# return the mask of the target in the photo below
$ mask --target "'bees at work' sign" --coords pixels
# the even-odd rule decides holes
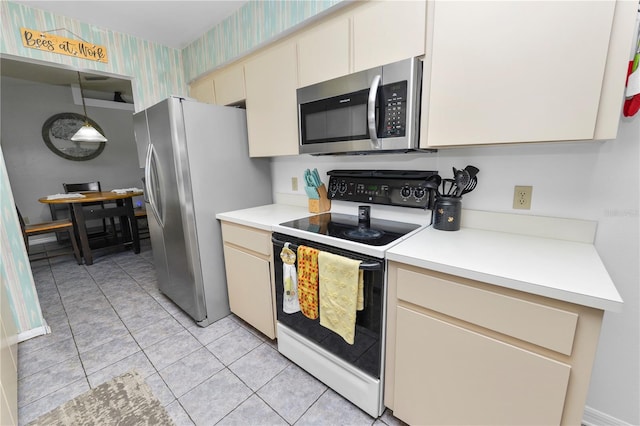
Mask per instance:
[[[43,51],[72,56],[94,61],[108,63],[107,51],[105,46],[97,45],[80,40],[75,40],[57,36],[30,29],[20,28],[23,46]]]

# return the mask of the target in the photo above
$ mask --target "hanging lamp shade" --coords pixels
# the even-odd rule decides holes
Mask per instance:
[[[85,100],[83,91],[83,87],[81,81],[80,73],[78,70],[78,79],[80,88],[83,107],[85,120],[84,124],[70,139],[75,142],[91,142],[98,143],[107,141],[107,138],[98,131],[89,123],[86,108]]]
[[[87,122],[71,137],[71,141],[86,142],[106,142],[107,140],[103,135]]]

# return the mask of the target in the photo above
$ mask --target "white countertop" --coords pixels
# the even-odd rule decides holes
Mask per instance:
[[[264,230],[271,231],[274,226],[280,223],[312,215],[315,213],[310,213],[307,207],[278,204],[272,204],[263,206],[216,214],[217,219]]]
[[[458,231],[449,232],[426,228],[387,250],[387,259],[500,286],[595,308],[618,312],[622,309],[622,300],[592,243],[579,242],[496,231],[463,227]],[[216,214],[217,219],[265,230],[270,232],[280,223],[312,215],[306,207],[280,204],[273,204],[264,206]]]
[[[463,228],[458,231],[448,232],[428,228],[387,250],[387,259],[500,286],[595,308],[619,312],[622,308],[622,300],[593,245],[589,243],[577,242],[469,228]]]

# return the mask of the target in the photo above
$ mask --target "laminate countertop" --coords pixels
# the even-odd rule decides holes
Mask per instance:
[[[454,232],[441,231],[428,227],[387,250],[387,259],[394,261],[517,290],[604,310],[619,312],[622,308],[623,301],[592,243],[571,241],[542,236],[522,235],[517,233],[471,228],[463,228]],[[312,215],[306,207],[276,204],[216,214],[217,219],[272,232],[274,226],[287,221]]]
[[[271,204],[257,207],[216,214],[216,218],[220,220],[251,227],[268,231],[272,231],[272,227],[284,222],[313,215],[315,214],[308,211],[308,207],[279,204]]]
[[[487,230],[467,228],[452,232],[440,231],[430,227],[416,234],[387,251],[387,259],[398,262],[504,287],[604,310],[620,312],[623,301],[602,262],[593,244]]]

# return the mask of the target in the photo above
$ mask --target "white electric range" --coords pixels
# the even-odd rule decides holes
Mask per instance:
[[[278,350],[290,359],[372,416],[377,417],[383,413],[383,393],[386,304],[386,272],[385,254],[388,249],[425,228],[431,223],[431,207],[435,199],[434,183],[437,172],[408,170],[334,170],[329,172],[328,196],[332,201],[331,211],[299,218],[273,227],[274,266],[276,289]],[[364,309],[357,312],[354,343],[350,345],[339,335],[320,325],[318,319],[310,319],[299,312],[287,314],[283,308],[283,265],[279,255],[285,245],[294,250],[302,245],[361,261],[360,266],[364,279]]]

